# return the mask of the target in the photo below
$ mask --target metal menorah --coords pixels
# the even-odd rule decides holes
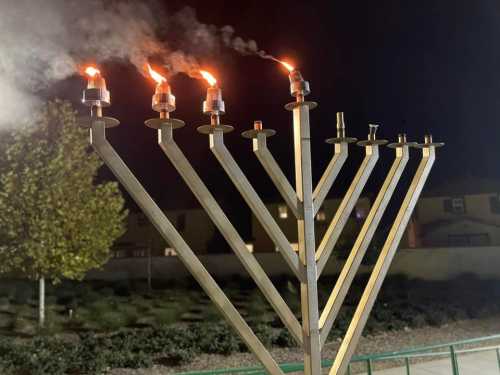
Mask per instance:
[[[212,83],[203,106],[204,113],[210,116],[210,124],[199,127],[198,132],[208,135],[211,150],[281,254],[300,283],[302,322],[297,319],[243,240],[174,140],[174,131],[184,125],[183,121],[170,118],[170,113],[175,110],[175,99],[166,80],[159,81],[153,99],[153,108],[160,113],[160,117],[146,121],[146,125],[158,130],[158,143],[200,203],[298,344],[303,348],[305,373],[309,375],[321,375],[321,352],[365,253],[408,161],[410,148],[419,148],[423,151],[421,160],[374,267],[329,373],[333,375],[345,374],[382,284],[420,194],[435,160],[435,149],[443,144],[433,142],[431,135],[426,135],[423,144],[408,142],[404,134],[399,135],[397,142],[389,145],[395,152],[395,159],[360,231],[321,315],[318,304],[317,282],[379,157],[379,147],[388,141],[376,139],[377,125],[370,125],[368,139],[356,143],[365,149],[365,157],[318,247],[315,242],[314,218],[328,193],[348,155],[348,144],[358,140],[347,137],[342,113],[337,113],[337,136],[326,141],[334,146],[334,155],[314,190],[312,179],[310,124],[309,113],[317,104],[304,99],[310,93],[309,85],[296,69],[290,72],[291,93],[295,100],[284,107],[293,113],[295,167],[295,189],[290,183],[267,148],[266,140],[275,134],[274,130],[264,129],[260,121],[254,122],[254,128],[243,133],[244,137],[252,140],[254,152],[297,220],[298,232],[298,255],[237,163],[224,143],[224,134],[232,130],[231,126],[220,124],[220,116],[226,112],[220,89]],[[106,139],[105,129],[119,124],[118,120],[102,116],[102,108],[111,104],[104,79],[98,74],[90,77],[82,101],[91,108],[91,116],[81,121],[90,131],[90,143],[169,245],[175,249],[180,259],[230,324],[270,374],[284,373],[176,229],[142,186]]]

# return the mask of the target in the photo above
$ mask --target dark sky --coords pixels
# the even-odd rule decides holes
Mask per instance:
[[[400,131],[406,131],[410,139],[421,141],[425,132],[431,131],[435,140],[446,142],[446,147],[438,150],[438,156],[428,187],[466,176],[500,179],[500,123],[500,4],[499,0],[347,1],[302,2],[284,1],[164,1],[174,11],[188,5],[196,9],[201,22],[223,26],[230,23],[241,37],[255,39],[262,48],[277,56],[289,57],[300,69],[313,88],[309,99],[319,102],[319,107],[312,112],[313,168],[316,182],[331,157],[334,149],[323,140],[335,135],[335,111],[345,111],[348,135],[365,139],[369,122],[380,123],[379,136],[393,140]],[[228,147],[265,200],[277,199],[278,195],[251,151],[251,144],[238,134],[251,127],[254,119],[264,120],[264,126],[278,130],[278,135],[269,140],[269,147],[287,174],[292,178],[293,153],[291,115],[282,106],[291,100],[286,73],[274,63],[254,57],[242,57],[229,50],[218,56],[207,58],[205,62],[220,79],[227,110],[222,122],[235,126],[236,131],[226,136]],[[157,145],[155,132],[142,124],[145,119],[156,116],[150,108],[153,85],[125,63],[103,66],[114,103],[107,113],[120,118],[121,127],[109,131],[109,139],[157,201],[164,207],[198,206],[184,184]],[[206,88],[203,83],[178,75],[170,81],[178,102],[174,117],[186,120],[187,127],[174,132],[178,143],[225,208],[236,215],[244,204],[208,149],[208,138],[196,132],[195,128],[208,120],[200,111]],[[360,162],[364,150],[351,145],[351,155],[331,195],[340,196]],[[380,161],[367,190],[376,191],[393,159],[393,150],[382,148]],[[407,169],[407,177],[414,172],[415,163]],[[415,162],[421,155],[415,150],[412,154]]]

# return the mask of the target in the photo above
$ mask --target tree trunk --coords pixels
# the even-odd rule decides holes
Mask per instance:
[[[38,312],[39,328],[43,328],[45,324],[45,280],[42,276],[39,279],[39,308]]]

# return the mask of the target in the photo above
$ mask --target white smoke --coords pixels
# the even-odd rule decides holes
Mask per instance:
[[[198,59],[220,52],[221,47],[229,47],[244,55],[258,55],[265,58],[273,57],[258,49],[254,40],[245,41],[235,35],[231,26],[220,28],[199,22],[193,9],[187,7],[174,14],[168,14],[153,0],[147,3],[124,0],[0,0],[0,89],[2,93],[0,104],[0,125],[13,124],[39,104],[37,94],[56,82],[76,74],[83,64],[91,62],[99,63],[110,60],[125,60],[135,65],[141,73],[149,58],[154,57],[170,68],[172,74],[181,73],[192,74],[199,68]]]
[[[251,39],[245,41],[244,39],[238,36],[234,36],[235,32],[234,27],[227,25],[221,28],[221,40],[225,46],[233,49],[239,53],[243,55],[255,55],[265,59],[269,59],[278,62],[280,61],[265,51],[260,49],[259,48],[256,41]]]

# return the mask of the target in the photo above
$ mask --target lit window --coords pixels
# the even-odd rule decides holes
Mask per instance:
[[[246,247],[250,253],[253,253],[254,251],[254,245],[251,243],[246,243],[246,245],[245,243]]]
[[[114,258],[125,258],[127,254],[125,250],[118,250],[114,252]]]
[[[172,248],[165,248],[164,253],[165,256],[177,256],[177,255],[176,251]]]
[[[144,257],[146,254],[145,250],[134,250],[133,252],[133,256],[136,257]]]
[[[278,210],[280,220],[281,219],[287,219],[288,217],[288,209],[286,205],[280,205],[279,207],[278,205]]]
[[[364,208],[360,207],[356,207],[355,212],[356,219],[361,220],[365,218],[366,218],[367,214],[366,210]]]
[[[318,212],[316,216],[316,220],[319,222],[323,222],[326,221],[326,215],[324,211],[322,210]]]
[[[291,246],[294,251],[297,252],[299,251],[299,248],[298,243],[290,243]],[[278,252],[280,251],[279,247],[275,247],[275,251]]]

